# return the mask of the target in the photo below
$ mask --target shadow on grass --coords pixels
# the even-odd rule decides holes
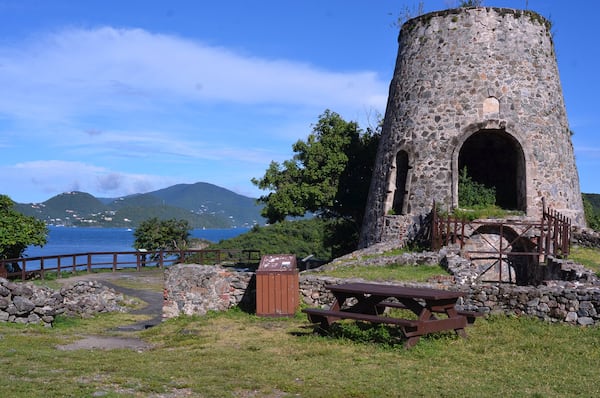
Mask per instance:
[[[323,328],[320,324],[308,325],[302,328],[308,330],[305,332],[292,332],[291,334],[298,337],[313,335],[329,338],[349,341],[360,344],[372,344],[389,349],[405,348],[405,344],[407,339],[400,328],[396,326],[357,321],[342,321],[333,323],[327,328]],[[442,332],[432,333],[421,337],[419,342],[433,342],[459,338],[454,331],[444,331]]]

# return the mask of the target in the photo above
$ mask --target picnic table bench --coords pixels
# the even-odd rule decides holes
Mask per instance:
[[[326,285],[325,288],[331,291],[335,298],[333,303],[329,309],[315,308],[302,309],[308,316],[310,322],[320,324],[321,328],[328,329],[331,324],[342,319],[351,319],[375,323],[381,323],[399,326],[407,340],[405,347],[410,348],[416,345],[422,335],[447,330],[453,330],[462,337],[466,338],[465,326],[473,323],[479,314],[475,312],[459,311],[455,308],[458,298],[465,296],[463,292],[450,291],[427,288],[370,283],[347,283],[335,285]],[[417,315],[417,319],[406,319],[387,315],[386,308],[400,308],[409,310]]]

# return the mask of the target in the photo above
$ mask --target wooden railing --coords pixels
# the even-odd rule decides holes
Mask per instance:
[[[177,263],[182,263],[193,255],[195,262],[202,264],[221,264],[248,267],[256,267],[260,260],[260,250],[240,250],[236,249],[220,250],[195,250],[157,251],[94,252],[19,258],[15,259],[0,259],[0,277],[28,279],[35,275],[43,279],[48,272],[55,272],[59,277],[63,272],[90,271],[101,269],[110,269],[114,272],[118,270],[133,269],[140,270],[144,267],[156,267],[161,268]]]
[[[438,251],[443,245],[456,244],[462,249],[469,234],[467,231],[492,230],[497,234],[508,239],[507,247],[500,246],[491,252],[483,251],[477,252],[481,254],[496,254],[501,257],[508,251],[518,239],[525,238],[531,241],[534,248],[524,251],[510,251],[514,255],[538,255],[541,261],[545,261],[549,255],[565,259],[570,253],[571,220],[556,211],[546,207],[543,202],[542,220],[536,222],[513,220],[480,220],[470,221],[453,217],[451,215],[439,216],[434,202],[432,214],[431,248]]]
[[[572,224],[569,218],[556,211],[545,206],[545,201],[543,201],[543,212],[541,233],[540,240],[545,242],[542,244],[545,248],[546,252],[561,257],[566,258],[570,253],[570,244]]]

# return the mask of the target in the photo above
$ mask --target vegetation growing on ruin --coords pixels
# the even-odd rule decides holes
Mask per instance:
[[[496,191],[495,187],[489,187],[473,180],[469,174],[467,168],[463,167],[459,174],[458,188],[459,194],[459,207],[464,208],[471,208],[475,209],[480,208],[487,208],[496,204]]]
[[[511,210],[503,209],[495,205],[491,206],[467,209],[457,208],[452,211],[452,217],[459,219],[464,219],[470,221],[480,219],[498,219],[505,218],[513,216],[520,216],[524,214],[522,211],[515,210]]]
[[[323,275],[341,278],[359,278],[371,281],[401,281],[426,282],[432,278],[449,276],[449,274],[445,269],[438,265],[423,265],[415,266],[394,264],[383,266],[371,266],[353,265],[338,267],[336,269],[319,273],[319,275]]]
[[[459,4],[459,7],[478,7],[482,6],[483,2],[483,0],[461,0]]]

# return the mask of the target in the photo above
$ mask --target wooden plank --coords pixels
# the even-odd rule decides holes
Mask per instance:
[[[410,298],[430,300],[435,300],[454,299],[465,296],[464,292],[426,288],[409,287],[394,285],[389,285],[370,283],[346,283],[348,284],[330,285],[326,285],[325,288],[333,292],[337,292],[359,294],[369,294],[381,296]]]
[[[280,314],[282,307],[282,296],[283,290],[282,292],[281,274],[273,274],[273,285],[272,287],[274,295],[273,297],[273,301],[272,314]]]
[[[298,308],[299,298],[299,287],[298,283],[299,279],[298,273],[295,269],[294,272],[276,272],[272,271],[266,272],[257,272],[256,277],[257,284],[256,289],[257,300],[256,307],[256,314],[260,316],[293,316]]]
[[[423,329],[418,331],[420,335],[432,333],[441,331],[463,329],[467,326],[467,321],[466,317],[459,317],[455,318],[451,318],[430,320],[426,320],[421,322]]]
[[[472,325],[475,321],[477,317],[482,317],[484,314],[480,312],[472,311],[457,311],[458,315],[466,317],[468,325]]]
[[[256,313],[257,315],[261,315],[265,313],[264,306],[264,275],[257,275],[256,278]]]
[[[268,283],[267,288],[268,294],[268,298],[267,302],[268,304],[267,309],[267,313],[269,314],[273,314],[275,309],[275,304],[274,306],[276,292],[275,292],[273,288],[275,281],[274,282],[275,276],[273,273],[268,273],[267,279]]]
[[[323,317],[345,319],[351,319],[376,323],[392,324],[412,328],[417,328],[420,323],[419,321],[388,317],[343,311],[335,311],[323,309],[311,308],[306,309],[301,310],[310,315],[316,315],[317,317],[310,319],[318,319],[319,316]]]

